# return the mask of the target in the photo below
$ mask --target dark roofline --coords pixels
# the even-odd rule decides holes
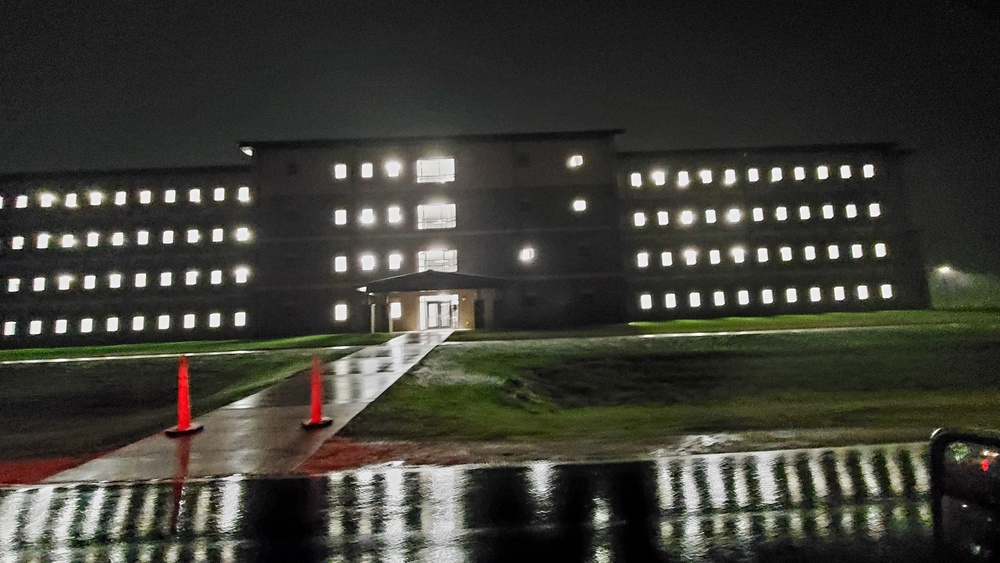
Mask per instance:
[[[135,176],[139,175],[156,176],[165,176],[181,174],[195,175],[200,174],[233,173],[252,173],[252,165],[216,165],[214,166],[175,167],[151,168],[111,169],[101,170],[97,169],[60,171],[31,172],[20,172],[0,174],[0,181],[42,180],[51,179],[120,176]]]
[[[625,133],[624,129],[591,130],[556,132],[538,132],[516,133],[449,135],[381,137],[342,139],[273,140],[247,141],[239,141],[239,147],[270,148],[314,148],[338,146],[368,146],[388,144],[412,144],[434,142],[463,142],[476,141],[499,142],[564,140],[581,139],[599,139],[610,138]]]
[[[735,153],[752,154],[791,153],[818,153],[835,151],[856,152],[870,151],[881,152],[890,152],[903,155],[909,154],[910,151],[899,148],[894,142],[874,142],[872,143],[842,143],[799,145],[782,145],[755,147],[712,148],[635,151],[625,151],[616,153],[620,157],[678,156],[721,155],[730,155]]]

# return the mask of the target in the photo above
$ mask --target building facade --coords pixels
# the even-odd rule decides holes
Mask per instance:
[[[344,331],[556,327],[644,320],[927,307],[928,299],[918,237],[908,225],[901,173],[902,152],[885,144],[668,152],[616,152],[614,142],[619,130],[413,138],[244,142],[241,147],[251,160],[248,166],[1,175],[0,263],[2,342],[7,347],[188,339],[260,337]]]

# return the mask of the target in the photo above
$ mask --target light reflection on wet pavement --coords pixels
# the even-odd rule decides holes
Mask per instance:
[[[848,560],[928,561],[932,560],[926,445],[900,445],[655,458],[649,461],[606,464],[557,464],[542,462],[508,466],[405,467],[391,465],[312,477],[195,479],[113,483],[43,485],[0,489],[0,561],[245,561],[665,561]]]

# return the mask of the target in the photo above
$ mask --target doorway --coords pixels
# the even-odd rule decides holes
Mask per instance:
[[[455,294],[441,294],[435,295],[420,296],[420,330],[437,329],[451,329],[459,327],[459,296]]]

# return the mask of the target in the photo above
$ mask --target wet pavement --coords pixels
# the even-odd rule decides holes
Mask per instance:
[[[450,330],[404,334],[378,346],[370,346],[326,365],[323,374],[324,415],[334,420],[330,427],[306,430],[299,424],[309,416],[310,382],[308,371],[298,374],[269,388],[199,417],[197,421],[206,427],[201,433],[180,438],[169,438],[160,433],[124,447],[94,460],[50,477],[46,482],[119,481],[242,474],[270,474],[290,472],[316,451],[319,446],[371,403],[438,344],[448,337]]]
[[[929,561],[936,560],[931,545],[926,444],[895,445],[666,457],[637,462],[602,464],[555,464],[544,462],[507,466],[406,467],[389,465],[311,477],[231,477],[216,479],[183,479],[117,483],[55,484],[0,489],[0,561],[429,561]]]

